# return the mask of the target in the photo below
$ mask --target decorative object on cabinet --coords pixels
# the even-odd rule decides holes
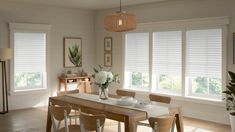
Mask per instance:
[[[2,108],[2,112],[1,110],[0,114],[3,114],[8,113],[8,93],[7,95],[8,90],[7,87],[8,89],[7,80],[6,65],[7,60],[10,60],[12,57],[12,52],[10,48],[0,48],[0,61],[2,69],[1,74],[2,72],[2,102],[3,100],[2,105],[3,105]]]
[[[81,67],[82,65],[82,39],[78,37],[65,37],[64,40],[64,67]]]

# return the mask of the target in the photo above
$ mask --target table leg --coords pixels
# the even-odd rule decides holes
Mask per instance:
[[[58,92],[62,91],[61,90],[61,80],[59,79],[58,83],[59,81],[58,86]]]
[[[65,81],[64,86],[65,84],[64,89],[66,93],[67,90],[67,80],[65,78]]]
[[[136,129],[135,125],[135,122],[133,118],[129,117],[126,117],[124,123],[125,128],[125,132],[136,132],[135,127]]]
[[[52,124],[51,117],[49,109],[49,107],[51,104],[50,105],[50,101],[49,99],[48,108],[47,115],[47,119],[46,132],[51,132],[51,128]]]

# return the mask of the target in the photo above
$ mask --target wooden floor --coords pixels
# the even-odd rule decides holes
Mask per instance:
[[[0,115],[0,132],[45,132],[46,123],[47,111],[45,108],[31,108],[33,109],[28,109],[12,111],[9,113],[4,115]],[[228,125],[224,125],[216,123],[205,121],[189,118],[184,117],[184,128],[185,132],[231,132],[230,128]],[[106,120],[104,132],[117,132],[117,123],[116,121]],[[138,127],[138,132],[151,132],[151,129],[150,129],[146,127]]]

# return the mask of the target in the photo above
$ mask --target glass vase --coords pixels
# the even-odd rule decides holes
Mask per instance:
[[[108,88],[99,88],[99,97],[101,100],[105,100],[108,99]]]

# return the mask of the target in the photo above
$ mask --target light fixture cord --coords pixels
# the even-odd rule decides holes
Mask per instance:
[[[121,0],[120,1],[120,12],[122,12],[122,10],[121,3],[122,5]]]

